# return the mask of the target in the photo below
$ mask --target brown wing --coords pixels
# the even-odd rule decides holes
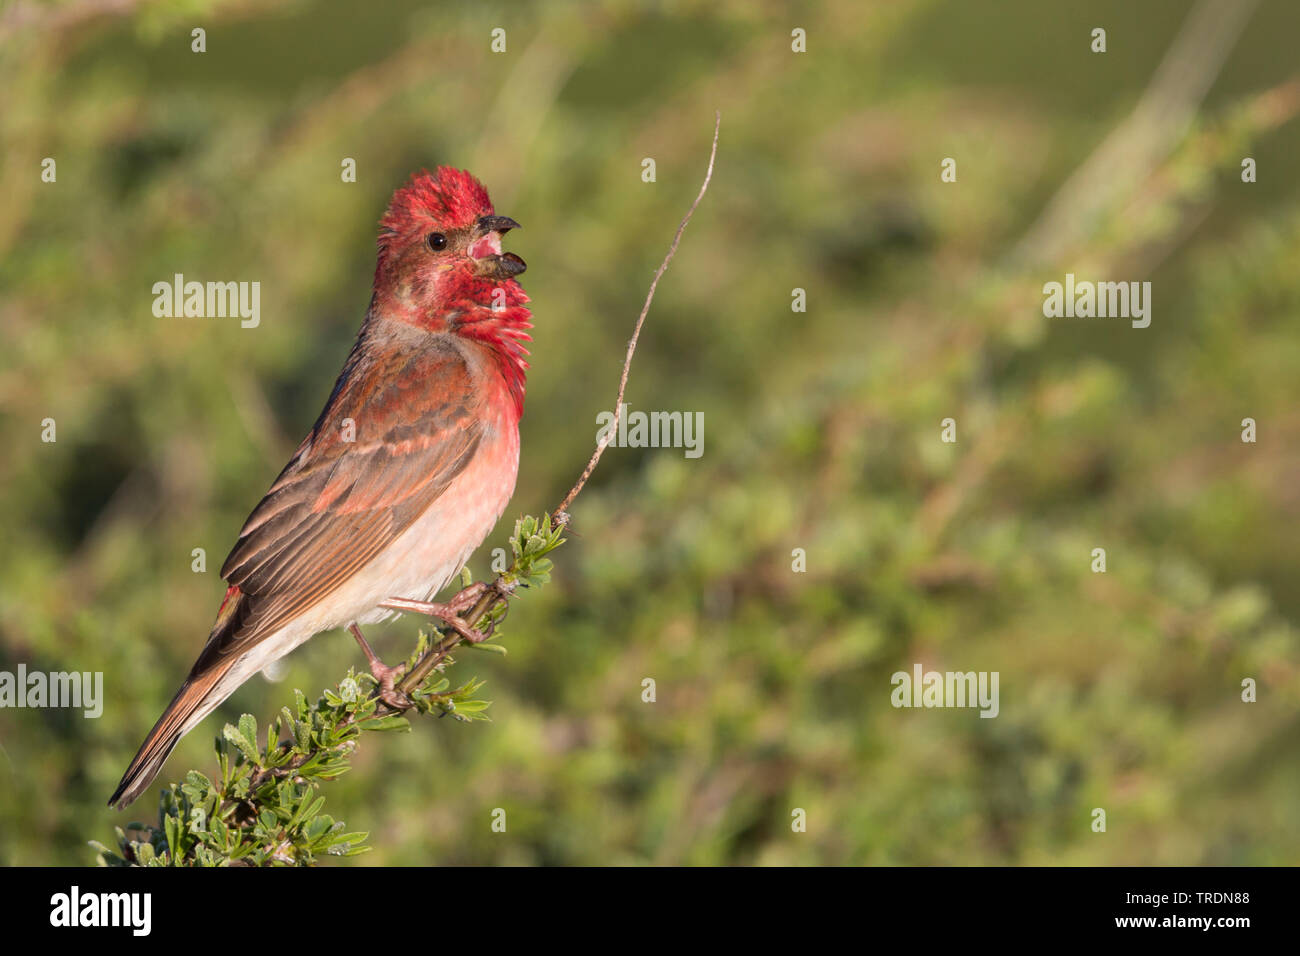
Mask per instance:
[[[476,451],[483,430],[471,372],[462,355],[451,345],[410,351],[374,350],[359,342],[313,431],[248,519],[220,574],[241,592],[236,606],[223,609],[195,672],[223,657],[243,652],[328,595],[409,527],[464,469]],[[347,441],[347,419],[354,423],[355,440]]]

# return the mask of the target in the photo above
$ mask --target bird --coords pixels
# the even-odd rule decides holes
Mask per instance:
[[[519,422],[523,412],[532,314],[517,277],[527,269],[523,258],[502,250],[502,237],[520,224],[496,213],[484,184],[464,170],[442,166],[413,174],[394,194],[380,222],[372,297],[354,344],[320,415],[292,457],[247,519],[220,573],[228,587],[209,635],[191,670],[130,763],[108,804],[121,810],[147,789],[180,739],[253,675],[321,632],[347,627],[356,639],[377,682],[380,699],[396,707],[406,702],[394,683],[404,668],[387,666],[377,657],[360,628],[396,614],[385,602],[440,618],[472,641],[483,637],[462,619],[467,602],[433,603],[495,525],[513,496],[519,461]]]

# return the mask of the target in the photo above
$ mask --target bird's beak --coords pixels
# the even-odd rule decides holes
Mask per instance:
[[[491,232],[495,232],[502,235],[512,229],[521,228],[519,223],[508,216],[482,216],[477,222],[477,236],[481,238]]]
[[[526,262],[513,253],[502,253],[500,247],[500,237],[511,229],[520,228],[520,224],[508,216],[482,216],[476,223],[475,234],[476,238],[469,250],[469,255],[475,262],[477,275],[497,280],[509,279],[526,271]]]

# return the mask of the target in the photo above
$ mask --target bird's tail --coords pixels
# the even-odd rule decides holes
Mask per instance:
[[[237,659],[233,655],[225,666],[208,667],[201,673],[191,673],[148,735],[130,764],[109,801],[109,805],[120,810],[134,801],[155,779],[167,758],[182,737],[227,697],[234,686],[227,685],[223,694],[222,681]]]

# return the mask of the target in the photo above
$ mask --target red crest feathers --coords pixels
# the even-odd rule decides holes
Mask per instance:
[[[479,218],[494,212],[487,190],[475,177],[466,171],[444,166],[437,168],[433,174],[423,171],[412,175],[407,184],[396,191],[381,222],[382,231],[390,236],[401,236],[415,227],[453,229],[470,225]]]

